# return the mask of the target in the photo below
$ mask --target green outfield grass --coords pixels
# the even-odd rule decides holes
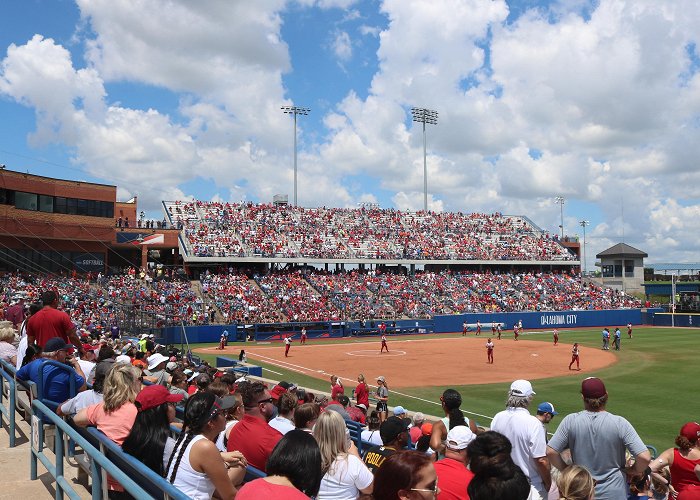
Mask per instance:
[[[585,376],[596,375],[604,380],[610,397],[607,409],[613,413],[625,416],[635,427],[644,441],[661,451],[672,446],[676,435],[683,423],[700,419],[700,363],[697,358],[700,351],[700,329],[635,328],[633,340],[628,339],[624,328],[621,352],[611,351],[619,358],[616,364],[597,372],[533,381],[536,394],[534,402],[551,401],[560,413],[548,427],[552,433],[564,415],[581,410],[580,382]],[[508,384],[460,385],[420,388],[404,388],[399,393],[392,391],[389,405],[401,405],[412,411],[420,411],[434,415],[440,414],[439,396],[448,386],[457,389],[463,396],[463,410],[476,414],[473,418],[480,424],[488,426],[492,415],[503,409],[509,383]],[[323,391],[328,391],[328,382],[285,370],[278,367],[255,362],[264,368],[264,375],[269,378],[289,380],[307,388]],[[566,344],[577,342],[584,346],[600,348],[600,329],[561,331],[560,342]],[[528,340],[551,342],[551,334],[533,334],[527,336]],[[317,341],[308,343],[344,342],[339,339]],[[409,369],[434,370],[432,366],[418,367],[413,366]],[[201,356],[213,364],[215,355]],[[583,355],[581,361],[584,369],[586,361]]]

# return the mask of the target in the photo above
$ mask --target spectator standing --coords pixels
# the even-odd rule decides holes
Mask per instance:
[[[388,403],[389,393],[387,384],[384,376],[379,376],[377,379],[378,386],[375,392],[375,396],[378,401],[376,407],[381,422],[387,419],[388,413]]]
[[[529,479],[531,483],[541,496],[545,499],[551,484],[551,479],[548,460],[546,454],[546,442],[541,422],[528,411],[529,405],[535,393],[530,382],[522,379],[513,382],[510,387],[505,410],[495,415],[491,423],[491,430],[498,432],[508,438],[512,445],[511,457],[513,461]]]
[[[440,398],[442,408],[445,416],[433,425],[430,443],[430,447],[438,454],[444,450],[444,442],[450,429],[459,425],[467,425],[473,433],[477,434],[477,429],[476,424],[472,421],[467,421],[464,417],[464,415],[460,409],[462,402],[462,398],[460,393],[453,389],[446,389]]]
[[[25,298],[19,295],[15,295],[12,299],[14,303],[5,311],[5,319],[11,322],[14,329],[18,330],[25,318]]]
[[[664,467],[669,466],[671,477],[671,486],[679,493],[687,489],[696,489],[700,494],[700,478],[695,474],[696,467],[700,466],[700,425],[696,422],[687,422],[680,430],[679,435],[675,438],[676,447],[667,449],[652,461],[651,468],[653,472],[657,472]]]
[[[82,351],[82,344],[76,333],[75,326],[68,315],[64,312],[57,309],[59,300],[56,292],[51,289],[42,293],[41,297],[43,305],[42,309],[35,314],[31,316],[27,324],[27,328],[28,344],[36,343],[46,351],[45,346],[50,339],[56,337],[60,338],[66,343],[72,343]]]
[[[367,385],[365,382],[365,378],[363,374],[359,374],[357,378],[358,384],[355,389],[354,395],[356,400],[357,405],[363,404],[365,407],[365,412],[369,407],[369,393]]]
[[[36,303],[30,304],[27,316],[20,327],[20,340],[17,349],[17,359],[16,368],[18,371],[21,366],[29,344],[27,334],[27,324],[30,317],[40,311],[43,305]]]
[[[529,482],[527,477],[511,458],[512,447],[510,441],[500,433],[493,431],[486,431],[475,438],[468,446],[469,466],[474,476],[470,482],[467,490],[470,500],[493,500],[497,499],[520,500],[538,500],[542,498]]]
[[[339,395],[344,394],[344,387],[340,379],[335,375],[331,375],[330,379],[331,385],[331,401],[337,401]]]
[[[600,500],[616,500],[627,497],[626,473],[630,476],[640,476],[650,463],[650,453],[631,424],[626,419],[606,411],[608,396],[604,383],[599,378],[589,377],[582,382],[581,392],[583,397],[584,411],[568,415],[562,421],[548,445],[547,454],[553,466],[562,471],[567,467],[560,454],[566,449],[570,448],[573,463],[587,468],[596,480],[595,499]],[[625,453],[628,449],[635,459],[634,465],[626,468]]]
[[[275,446],[283,436],[280,432],[267,424],[274,416],[273,399],[265,385],[259,382],[246,384],[242,392],[242,397],[246,415],[236,424],[231,431],[227,445],[229,451],[238,450],[243,453],[249,463],[262,471],[266,471],[266,462]]]
[[[558,412],[556,412],[552,403],[548,402],[543,402],[538,405],[536,416],[536,418],[541,422],[546,442],[548,440],[547,431],[546,425],[550,423],[554,416],[558,415]]]
[[[434,463],[440,487],[440,492],[437,497],[438,500],[468,500],[467,489],[468,485],[474,475],[467,467],[468,461],[467,446],[476,437],[467,426],[457,426],[449,431],[445,444],[444,458]]]

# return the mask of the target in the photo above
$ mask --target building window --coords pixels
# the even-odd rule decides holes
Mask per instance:
[[[39,195],[39,211],[51,213],[55,212],[54,211],[54,197],[50,196],[43,195]]]
[[[36,211],[38,208],[38,195],[32,193],[28,193],[17,191],[15,193],[15,207],[18,209],[31,210]]]

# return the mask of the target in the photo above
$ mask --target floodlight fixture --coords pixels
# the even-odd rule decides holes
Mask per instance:
[[[281,109],[284,113],[293,115],[294,119],[294,148],[293,152],[294,164],[293,166],[294,170],[294,206],[297,206],[298,171],[297,164],[297,116],[302,115],[306,116],[310,113],[311,109],[306,107],[292,106],[282,106]]]

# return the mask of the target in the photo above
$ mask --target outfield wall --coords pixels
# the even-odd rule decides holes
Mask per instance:
[[[436,316],[433,320],[397,320],[395,330],[387,320],[387,333],[438,333],[461,332],[463,322],[469,323],[471,331],[475,322],[480,321],[485,334],[490,331],[491,322],[502,323],[504,330],[512,330],[514,324],[521,320],[525,330],[562,328],[607,327],[623,326],[629,323],[636,325],[648,324],[660,326],[671,326],[670,314],[661,314],[663,309],[623,309],[616,310],[497,313],[489,314],[485,313]],[[257,341],[274,341],[290,335],[294,340],[298,340],[302,326],[306,326],[309,339],[326,338],[338,338],[351,335],[377,335],[378,319],[373,326],[368,323],[365,328],[360,328],[359,322],[329,322],[240,325],[210,325],[185,327],[188,343],[218,343],[223,330],[229,331],[229,342],[244,342],[249,335]],[[179,344],[185,340],[181,327],[166,327],[158,337],[160,343]],[[676,314],[676,326],[700,326],[700,315],[684,314]]]
[[[479,319],[485,332],[491,329],[491,322],[502,323],[504,330],[511,330],[518,321],[522,321],[522,325],[525,330],[540,329],[615,326],[622,326],[628,323],[635,325],[643,324],[641,310],[637,309],[615,310],[528,312],[481,314],[467,314],[443,316],[435,316],[434,321],[434,331],[442,333],[461,331],[463,322],[474,324]]]
[[[684,313],[676,313],[675,315],[665,312],[661,312],[653,315],[651,325],[658,326],[671,327],[672,325],[676,327],[700,327],[700,314]]]

